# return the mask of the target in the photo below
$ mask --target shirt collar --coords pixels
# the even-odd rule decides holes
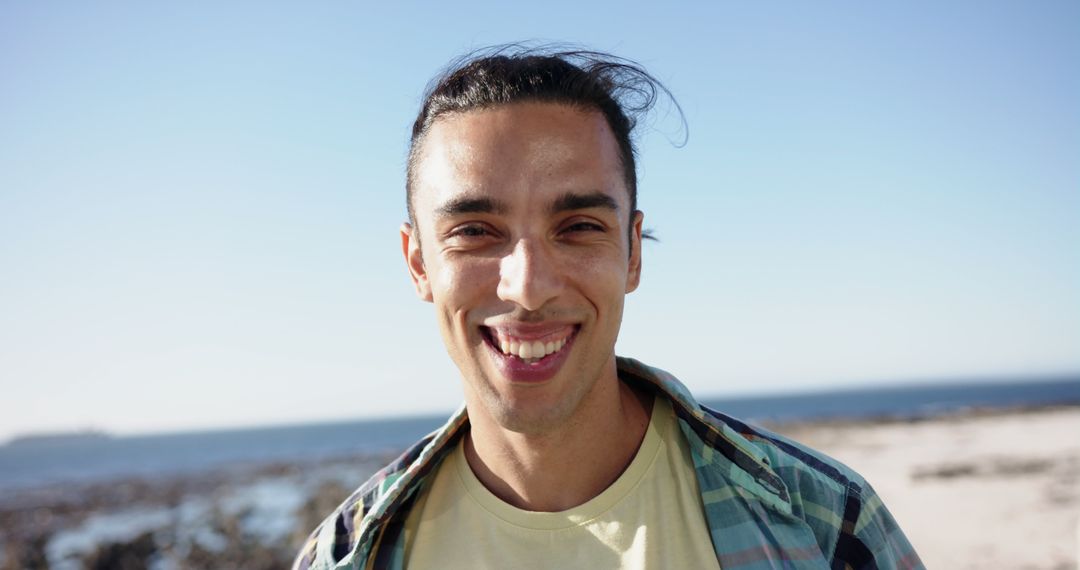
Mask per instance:
[[[676,413],[701,440],[703,444],[722,454],[733,466],[742,472],[743,477],[732,478],[734,482],[751,480],[754,484],[742,485],[761,500],[789,514],[791,510],[790,495],[782,479],[772,470],[767,452],[738,431],[754,431],[743,423],[708,409],[699,403],[679,380],[666,371],[646,365],[632,358],[617,357],[618,376],[625,382],[643,383],[669,398]]]

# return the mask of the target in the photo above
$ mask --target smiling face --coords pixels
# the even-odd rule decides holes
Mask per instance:
[[[599,400],[617,393],[614,347],[621,322],[625,294],[636,288],[640,277],[641,213],[631,213],[616,142],[602,114],[561,104],[529,102],[451,114],[438,118],[422,140],[412,192],[416,227],[402,227],[402,247],[419,296],[434,304],[446,348],[464,377],[466,403],[474,423],[488,419],[513,432],[540,433],[558,427]]]

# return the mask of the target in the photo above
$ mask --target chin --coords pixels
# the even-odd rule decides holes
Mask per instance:
[[[505,430],[519,434],[536,435],[551,432],[570,423],[594,385],[569,382],[560,377],[569,373],[576,378],[581,378],[582,374],[572,374],[570,370],[562,369],[558,375],[542,385],[514,384],[497,372],[490,376],[485,374],[485,378],[474,390],[485,413],[496,424]]]

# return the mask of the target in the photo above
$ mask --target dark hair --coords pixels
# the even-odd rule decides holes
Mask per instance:
[[[602,112],[617,142],[626,185],[630,194],[631,216],[637,205],[636,151],[632,135],[639,119],[653,107],[659,94],[666,95],[678,111],[684,127],[685,121],[678,104],[664,86],[635,62],[605,53],[585,50],[568,50],[550,46],[531,47],[523,44],[511,44],[480,49],[459,58],[429,84],[421,109],[413,125],[407,167],[406,191],[409,220],[415,224],[412,196],[418,151],[425,135],[437,119],[446,114],[527,101],[559,103]]]

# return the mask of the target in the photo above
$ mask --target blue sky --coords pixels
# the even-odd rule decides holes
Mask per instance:
[[[641,132],[640,205],[662,242],[646,244],[642,287],[629,297],[618,352],[675,372],[698,394],[723,395],[895,382],[1073,372],[1080,362],[1080,4],[1041,2],[690,4],[552,2],[526,9],[498,3],[131,3],[0,3],[0,438],[23,431],[91,427],[136,432],[448,411],[460,401],[459,377],[443,350],[430,306],[416,300],[401,259],[397,229],[405,214],[402,181],[408,129],[427,81],[454,56],[480,46],[528,38],[575,42],[638,60],[668,85],[686,112],[690,138],[680,149],[679,122],[660,110]]]

